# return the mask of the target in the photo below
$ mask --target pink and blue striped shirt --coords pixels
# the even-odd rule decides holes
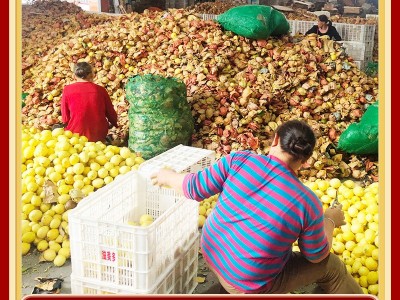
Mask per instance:
[[[302,253],[309,261],[319,259],[330,251],[324,229],[323,210],[321,201],[309,188],[302,184],[290,167],[276,157],[269,155],[259,155],[249,151],[239,151],[223,157],[216,164],[194,174],[189,174],[184,178],[183,187],[186,197],[200,201],[215,194],[220,193],[216,206],[203,227],[201,245],[204,258],[227,282],[237,289],[246,293],[253,293],[265,289],[283,268],[291,254],[292,245],[297,239]]]

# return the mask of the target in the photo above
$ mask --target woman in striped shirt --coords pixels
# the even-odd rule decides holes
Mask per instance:
[[[296,172],[300,167],[312,154],[316,141],[312,129],[304,122],[293,120],[283,124],[277,129],[268,155],[259,155],[249,151],[238,151],[221,158],[218,162],[202,171],[189,174],[179,174],[169,169],[163,169],[152,176],[154,184],[171,186],[188,198],[200,201],[213,195],[219,193],[217,204],[203,226],[201,244],[203,256],[209,267],[216,275],[224,289],[232,294],[269,293],[288,293],[308,284],[317,283],[326,293],[343,294],[363,294],[362,290],[352,276],[348,273],[344,264],[336,255],[330,252],[334,228],[345,224],[341,205],[323,211],[322,204],[318,197],[297,178]],[[292,245],[297,239],[301,252],[292,252]]]

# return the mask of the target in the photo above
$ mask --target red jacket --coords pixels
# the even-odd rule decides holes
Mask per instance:
[[[106,89],[92,82],[77,82],[72,84],[65,86],[62,93],[61,108],[62,120],[66,125],[65,129],[70,131],[87,137],[89,141],[100,141],[104,142],[108,132],[109,126],[109,122],[117,128],[117,115]]]

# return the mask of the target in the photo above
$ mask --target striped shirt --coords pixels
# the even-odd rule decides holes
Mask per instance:
[[[199,172],[186,175],[183,184],[183,189],[186,197],[200,201],[220,192],[217,204],[203,226],[201,245],[204,258],[219,274],[227,282],[238,290],[247,293],[262,291],[280,273],[291,254],[292,245],[297,239],[302,254],[310,261],[326,256],[329,251],[328,242],[324,231],[323,210],[321,201],[309,188],[302,184],[289,166],[274,156],[255,154],[249,151],[239,151],[223,157],[215,164]]]

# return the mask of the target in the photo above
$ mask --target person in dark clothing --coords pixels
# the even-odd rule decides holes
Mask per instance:
[[[330,39],[338,41],[341,41],[342,39],[341,37],[334,26],[333,26],[331,21],[330,21],[326,15],[320,15],[318,18],[318,24],[313,26],[311,29],[306,32],[306,35],[314,33],[318,34],[319,36],[328,35]]]

